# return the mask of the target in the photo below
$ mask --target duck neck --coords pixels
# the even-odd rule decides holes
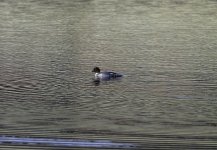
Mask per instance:
[[[96,79],[98,77],[100,73],[96,72],[95,75]]]

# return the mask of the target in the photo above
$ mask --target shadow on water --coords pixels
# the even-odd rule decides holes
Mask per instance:
[[[107,77],[109,78],[104,78],[102,79],[98,78],[94,78],[92,82],[94,84],[92,85],[98,86],[102,83],[107,83],[115,81],[119,81],[124,77],[119,77],[113,78]]]
[[[115,78],[117,79],[109,79],[105,80],[95,79],[92,81],[93,85],[98,86],[101,84],[106,83],[107,84],[109,82],[121,80],[122,79]]]
[[[92,83],[96,86],[99,86],[100,84],[100,80],[98,79],[94,79]]]

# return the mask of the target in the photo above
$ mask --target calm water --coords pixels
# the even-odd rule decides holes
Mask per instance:
[[[0,136],[58,138],[62,139],[109,140],[115,142],[132,143],[140,146],[136,148],[177,149],[217,149],[217,0],[211,0],[116,0],[45,0],[24,0],[8,1],[0,0],[0,123]],[[99,66],[104,70],[114,70],[126,75],[122,80],[107,81],[97,84],[93,83],[93,75],[91,71],[94,66]],[[7,144],[0,144],[1,149],[43,149],[43,145],[30,146],[26,145],[18,146]]]

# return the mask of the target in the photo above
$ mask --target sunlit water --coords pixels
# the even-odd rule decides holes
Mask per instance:
[[[191,149],[195,148],[208,149],[217,149],[217,0],[161,0],[157,1],[147,0],[114,0],[110,1],[102,0],[58,0],[48,1],[40,0],[34,1],[18,0],[16,1],[0,1],[0,8],[0,136],[8,136],[38,138],[38,137],[49,138],[92,140],[106,140],[122,143],[132,143],[137,145],[141,148],[172,149]],[[97,83],[93,81],[93,75],[91,71],[94,66],[98,66],[105,70],[114,70],[125,75],[123,79],[119,80],[106,81]],[[3,143],[0,147],[4,149],[43,149],[43,145],[38,146],[18,145]]]

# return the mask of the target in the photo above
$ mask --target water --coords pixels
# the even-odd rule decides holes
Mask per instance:
[[[25,0],[9,1],[2,0],[0,4],[0,104],[0,137],[5,136],[21,138],[43,138],[93,140],[100,140],[111,141],[115,143],[126,143],[138,145],[137,149],[153,148],[160,149],[217,149],[217,75],[217,1],[213,0],[160,0],[156,1],[148,0],[114,0],[110,1],[100,0],[62,0],[46,1],[42,0],[32,1]],[[105,70],[114,70],[125,75],[124,79],[97,83],[93,83],[93,75],[91,71],[94,66],[98,66]],[[8,142],[0,145],[0,149],[49,149],[50,145],[13,144]]]

